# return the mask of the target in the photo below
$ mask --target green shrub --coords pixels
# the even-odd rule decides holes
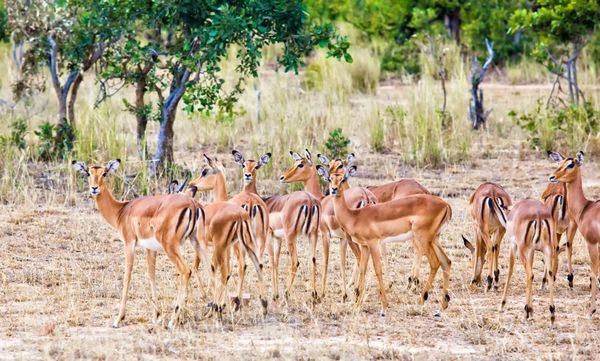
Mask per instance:
[[[25,136],[27,132],[27,124],[22,118],[18,118],[10,124],[11,131],[10,135],[0,136],[0,145],[5,146],[11,146],[21,150],[25,150],[27,145],[25,140]]]
[[[348,145],[350,144],[350,140],[343,135],[341,128],[337,128],[329,132],[329,136],[325,144],[325,148],[327,152],[327,154],[334,158],[340,158],[344,156],[348,153]]]

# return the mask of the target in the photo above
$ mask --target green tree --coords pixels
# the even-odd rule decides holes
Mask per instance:
[[[156,150],[152,159],[154,171],[173,161],[173,127],[179,103],[183,100],[185,112],[209,112],[217,108],[221,111],[231,112],[248,77],[257,77],[263,48],[269,44],[282,44],[283,53],[279,60],[285,71],[297,71],[305,55],[315,47],[327,48],[330,56],[352,60],[347,51],[349,44],[346,39],[337,35],[331,25],[316,25],[309,21],[302,1],[271,0],[239,2],[225,1],[172,1],[160,0],[145,6],[133,5],[144,12],[137,19],[138,34],[116,44],[106,53],[118,60],[107,59],[107,67],[100,77],[105,79],[116,77],[132,77],[134,82],[140,79],[139,74],[148,66],[148,74],[152,74],[151,84],[139,85],[145,92],[154,90],[160,97],[159,112],[160,126]],[[236,46],[237,78],[232,84],[226,84],[220,72],[220,64],[227,55],[231,46]],[[134,109],[149,108],[146,103],[136,103]],[[146,37],[143,44],[140,40],[150,30],[156,35]],[[162,69],[153,73],[153,69]]]
[[[535,37],[534,55],[538,60],[546,65],[548,69],[557,75],[555,86],[552,91],[551,96],[561,87],[555,87],[561,79],[566,79],[568,83],[568,99],[573,104],[578,104],[582,93],[578,86],[577,73],[577,61],[582,50],[594,36],[600,23],[600,5],[597,0],[537,0],[530,10],[526,8],[516,11],[511,20],[512,31],[525,30],[531,32]]]

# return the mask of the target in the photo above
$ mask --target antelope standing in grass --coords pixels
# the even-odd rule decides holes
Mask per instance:
[[[526,277],[526,293],[525,316],[527,320],[533,312],[532,300],[533,264],[535,251],[542,251],[546,265],[549,269],[549,293],[550,303],[549,308],[551,315],[551,323],[555,322],[554,287],[554,276],[557,270],[557,259],[558,247],[554,222],[549,211],[541,201],[533,199],[526,199],[516,203],[511,209],[507,217],[506,228],[510,239],[509,267],[501,303],[501,311],[505,307],[508,290],[514,267],[515,257],[519,257],[525,269]]]
[[[146,196],[127,201],[119,201],[114,198],[106,183],[106,177],[119,167],[120,159],[109,161],[105,166],[94,166],[88,169],[84,162],[73,161],[74,169],[87,177],[90,192],[96,203],[97,208],[108,223],[118,231],[124,244],[125,264],[121,301],[118,315],[112,326],[118,328],[125,315],[126,305],[133,266],[135,247],[141,247],[146,249],[148,276],[154,309],[154,321],[158,321],[160,316],[155,279],[155,271],[157,251],[163,251],[175,266],[179,275],[178,289],[173,314],[168,326],[173,327],[178,320],[187,298],[191,271],[181,254],[181,247],[185,239],[189,237],[197,253],[201,252],[196,234],[204,234],[204,210],[197,202],[183,195]]]
[[[298,191],[283,195],[279,195],[263,198],[269,212],[269,223],[272,231],[273,251],[269,251],[273,270],[272,286],[275,300],[279,298],[278,281],[278,268],[282,241],[286,240],[291,259],[291,268],[286,285],[285,292],[286,299],[289,297],[299,265],[296,242],[299,236],[306,235],[310,242],[311,257],[313,261],[312,274],[312,296],[315,301],[318,297],[316,286],[316,268],[315,249],[318,236],[321,208],[319,200],[306,191]],[[261,157],[259,161],[245,160],[240,152],[233,149],[232,153],[235,161],[243,166],[245,183],[244,190],[258,195],[256,187],[256,170],[269,162],[270,158],[269,152]]]
[[[586,198],[583,192],[582,183],[581,167],[584,161],[584,152],[578,152],[574,158],[565,158],[560,153],[554,152],[552,154],[553,159],[561,161],[557,168],[549,178],[550,183],[554,183],[561,182],[566,184],[567,198],[568,208],[570,216],[575,220],[579,231],[586,241],[587,246],[591,262],[591,297],[588,315],[591,318],[596,311],[596,299],[600,269],[600,203],[597,201],[591,201]]]
[[[487,257],[488,267],[487,286],[487,290],[491,289],[493,283],[495,289],[498,289],[499,277],[499,268],[498,261],[501,243],[506,230],[506,224],[505,211],[512,203],[510,197],[503,187],[495,183],[487,182],[480,185],[473,193],[469,199],[470,214],[473,222],[475,246],[474,246],[462,235],[464,245],[471,251],[472,257],[472,275],[471,284],[478,284],[481,280],[482,269]]]
[[[246,269],[245,256],[247,248],[251,250],[250,255],[252,261],[255,262],[255,256],[259,259],[259,267],[262,271],[262,263],[260,263],[260,259],[263,253],[269,230],[268,216],[265,203],[257,195],[243,192],[230,199],[229,198],[226,186],[225,170],[221,162],[216,159],[212,159],[204,154],[203,157],[210,168],[205,168],[202,172],[200,176],[190,181],[189,187],[194,193],[198,191],[213,191],[215,203],[219,204],[234,205],[238,212],[245,212],[251,225],[249,228],[251,235],[246,237],[246,248],[240,243],[234,243],[233,248],[237,258],[239,271],[239,279],[237,295],[234,301],[237,310],[241,305],[242,295]],[[207,206],[207,218],[211,219],[210,206]],[[259,271],[259,281],[262,282],[262,277]],[[220,207],[215,210],[220,211]],[[247,227],[246,222],[243,227]]]
[[[428,280],[423,288],[420,300],[421,304],[428,299],[428,294],[440,264],[443,270],[442,295],[442,308],[447,308],[450,297],[448,293],[450,274],[451,262],[439,244],[439,238],[442,227],[451,219],[452,211],[449,205],[438,197],[430,195],[414,195],[385,203],[371,204],[358,209],[351,209],[345,201],[345,182],[357,171],[355,166],[349,166],[344,174],[335,173],[330,175],[327,168],[319,165],[317,169],[320,176],[329,183],[330,194],[334,197],[334,208],[336,217],[344,229],[361,248],[359,281],[356,289],[357,301],[357,308],[361,306],[364,300],[364,290],[365,278],[369,255],[372,259],[379,286],[380,297],[384,310],[389,306],[384,285],[381,264],[380,241],[406,241],[414,239],[416,251],[426,256],[429,262],[431,270]]]
[[[344,231],[335,217],[333,206],[333,197],[329,195],[325,197],[322,193],[317,172],[309,151],[305,150],[305,157],[301,157],[298,153],[290,152],[295,162],[291,167],[286,170],[281,180],[286,183],[301,182],[304,184],[304,189],[310,193],[321,202],[322,215],[320,222],[320,227],[323,246],[323,256],[322,297],[325,296],[328,273],[329,253],[329,246],[330,238],[334,237],[340,239],[340,256],[342,276],[343,294],[343,299],[347,299],[346,280],[346,249],[349,244],[358,261],[360,256],[358,246],[352,241],[350,236]],[[364,188],[358,187],[353,187],[346,190],[346,200],[351,207],[355,208],[359,208],[367,204],[376,203],[376,199],[371,192]],[[337,170],[344,170],[346,165],[354,159],[354,154],[350,154],[345,161],[338,159],[331,161],[323,155],[318,154],[319,160],[330,165],[337,165]],[[354,272],[353,277],[357,275],[358,272]],[[348,183],[344,184],[348,187]]]

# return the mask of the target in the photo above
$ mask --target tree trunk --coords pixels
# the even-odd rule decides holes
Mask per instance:
[[[75,126],[76,122],[75,121],[75,104],[78,93],[78,91],[83,80],[83,76],[79,72],[73,82],[70,91],[70,95],[68,105],[68,120],[70,124],[71,128],[74,134]]]
[[[444,15],[444,24],[448,32],[448,34],[452,39],[456,41],[456,43],[460,43],[460,13],[458,9],[456,9]]]
[[[137,130],[137,147],[138,153],[140,160],[147,159],[147,149],[145,135],[148,119],[148,115],[144,108],[145,104],[144,98],[146,90],[146,76],[144,73],[139,79],[136,85],[136,90],[135,94],[136,98],[135,103]]]

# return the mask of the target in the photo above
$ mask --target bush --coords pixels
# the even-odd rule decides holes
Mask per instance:
[[[340,158],[344,156],[348,153],[348,145],[350,144],[350,140],[343,135],[341,128],[337,128],[330,132],[329,131],[329,136],[325,144],[328,155],[334,158]]]
[[[64,159],[68,157],[73,147],[73,131],[68,122],[60,126],[56,126],[47,121],[39,125],[39,129],[33,132],[38,138],[37,154],[40,159],[44,161],[48,161],[58,159]]]
[[[588,102],[579,106],[571,105],[564,107],[551,106],[547,108],[544,107],[545,99],[539,98],[534,111],[520,115],[513,111],[508,114],[514,122],[528,134],[528,142],[531,148],[545,151],[559,148],[563,149],[566,148],[570,151],[575,151],[580,150],[589,137],[597,137],[600,130],[600,111],[595,109],[592,104]]]
[[[10,124],[11,130],[10,135],[0,136],[0,145],[5,146],[12,146],[16,148],[21,150],[25,150],[27,145],[25,140],[25,136],[27,131],[27,124],[21,117]]]

